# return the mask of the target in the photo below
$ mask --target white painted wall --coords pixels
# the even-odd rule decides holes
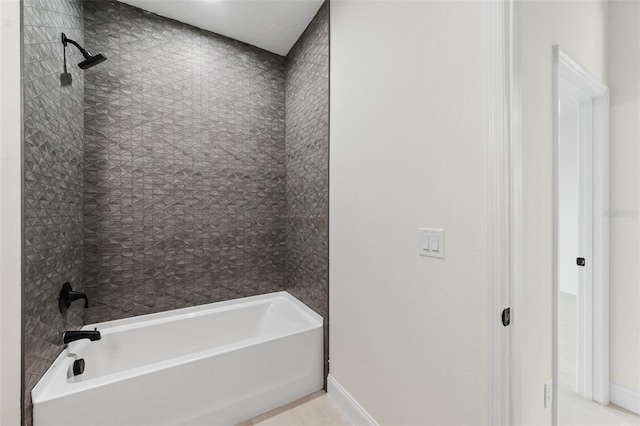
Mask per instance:
[[[16,0],[1,0],[0,5],[0,343],[0,425],[16,425],[20,424],[21,370],[21,168],[21,137],[20,76],[20,2]]]
[[[610,382],[636,392],[637,406],[640,407],[640,220],[638,216],[640,205],[640,2],[615,0],[610,3],[609,63],[609,84],[611,91],[611,223],[610,250],[611,259],[610,270]]]
[[[486,140],[485,52],[482,2],[442,1],[411,2],[375,1],[335,1],[331,8],[330,258],[330,370],[333,377],[378,423],[395,425],[460,424],[476,425],[484,423],[485,316],[485,174]],[[446,260],[427,258],[418,255],[418,227],[445,228]]]
[[[535,425],[551,424],[552,410],[544,408],[543,395],[544,383],[552,377],[552,242],[553,128],[553,82],[552,47],[556,44],[602,81],[606,81],[608,1],[524,1],[520,3],[523,143],[523,287],[521,382],[522,414],[522,424]]]
[[[578,103],[568,98],[561,99],[559,129],[559,174],[558,178],[559,190],[559,198],[558,261],[559,291],[577,295],[578,285],[578,267],[575,260],[579,256],[578,249],[578,214],[579,174],[578,165],[579,161],[578,152],[579,135],[578,126]]]

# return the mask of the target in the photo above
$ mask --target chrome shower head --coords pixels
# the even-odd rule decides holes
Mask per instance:
[[[65,47],[69,43],[73,45],[78,48],[83,55],[85,60],[79,63],[78,65],[81,69],[85,70],[107,60],[106,56],[102,54],[92,55],[75,41],[68,38],[66,36],[63,32],[62,34],[62,42]]]

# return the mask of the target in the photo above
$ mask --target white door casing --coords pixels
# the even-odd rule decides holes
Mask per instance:
[[[521,295],[522,242],[521,207],[522,202],[521,119],[520,83],[518,64],[518,2],[514,0],[485,0],[485,20],[487,71],[487,160],[486,183],[487,282],[486,409],[486,425],[520,425],[520,361]],[[507,327],[502,324],[501,315],[505,308],[510,308],[511,320]]]
[[[586,260],[585,266],[579,269],[577,335],[577,375],[576,392],[585,397],[604,404],[609,403],[608,336],[608,291],[609,245],[609,91],[606,85],[600,82],[555,45],[553,52],[554,60],[554,147],[553,208],[554,220],[553,243],[553,296],[554,352],[553,356],[554,394],[558,395],[558,208],[559,164],[558,160],[559,144],[559,109],[561,97],[569,98],[578,105],[579,159],[579,232],[578,251]],[[558,407],[556,402],[553,409],[553,422],[557,425]]]

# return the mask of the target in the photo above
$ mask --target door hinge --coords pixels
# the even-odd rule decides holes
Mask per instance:
[[[502,323],[505,327],[510,325],[510,319],[511,321],[510,314],[510,308],[507,308],[502,311]]]
[[[578,257],[576,260],[577,265],[580,266],[585,266],[586,263],[585,258]]]

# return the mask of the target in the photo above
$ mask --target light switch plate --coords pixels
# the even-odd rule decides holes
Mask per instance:
[[[440,258],[444,259],[444,229],[424,228],[419,228],[419,254],[422,256]]]

